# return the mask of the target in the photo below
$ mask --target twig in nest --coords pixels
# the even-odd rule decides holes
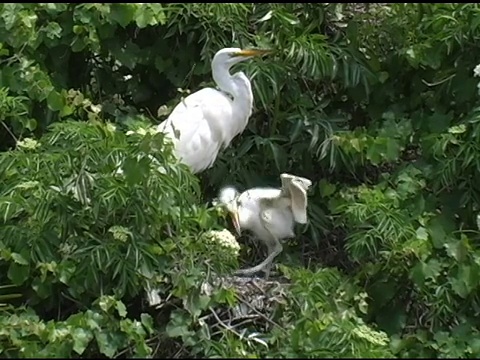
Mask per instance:
[[[183,344],[178,351],[171,357],[174,358],[180,358],[182,357],[177,357],[185,351],[185,347]]]
[[[237,327],[242,327],[240,326],[245,325],[249,323],[254,323],[254,320],[260,318],[260,316],[256,315],[249,315],[245,316],[240,317],[244,319],[244,320],[236,324]],[[240,318],[230,319],[229,323],[231,323],[231,321],[237,320]]]
[[[249,308],[258,315],[258,316],[266,321],[275,327],[277,327],[282,331],[286,334],[286,330],[282,328],[279,324],[272,320],[264,314],[263,314],[260,312],[254,307],[244,298],[240,295],[237,295],[237,299],[247,306]]]
[[[233,326],[229,326],[222,321],[218,316],[212,307],[209,307],[210,312],[211,312],[219,324],[227,330],[231,331],[233,333],[241,339],[243,338],[243,335],[242,335],[235,330]]]
[[[254,281],[256,279],[252,279],[250,282],[253,286],[259,290],[263,295],[267,295],[266,294],[265,290],[260,287],[257,283],[258,282]]]

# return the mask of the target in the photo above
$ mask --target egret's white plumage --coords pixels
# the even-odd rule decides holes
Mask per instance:
[[[250,81],[243,72],[238,72],[233,75],[229,72],[232,65],[259,55],[267,54],[267,50],[244,50],[237,48],[225,48],[216,53],[212,62],[212,76],[220,91],[212,88],[205,88],[188,96],[177,105],[168,118],[157,127],[157,131],[161,131],[167,134],[173,141],[177,158],[191,168],[192,172],[198,173],[212,166],[220,150],[227,147],[236,135],[243,132],[252,113],[253,103],[253,96]]]
[[[268,256],[263,262],[251,268],[237,271],[236,274],[248,275],[263,270],[268,278],[272,260],[283,250],[280,241],[294,236],[294,222],[306,223],[307,191],[311,184],[310,180],[288,174],[281,174],[282,188],[252,188],[239,194],[235,188],[227,187],[221,190],[218,198],[220,203],[224,204],[231,213],[234,225],[238,233],[243,229],[252,231],[267,247]]]

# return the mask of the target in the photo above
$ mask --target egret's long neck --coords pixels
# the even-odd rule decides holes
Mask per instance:
[[[212,65],[212,72],[213,78],[219,88],[233,97],[233,113],[232,124],[229,124],[229,131],[226,135],[225,142],[227,145],[233,138],[233,137],[244,130],[252,113],[253,101],[253,95],[250,82],[244,73],[240,72],[233,75],[230,74],[230,67],[225,64],[217,64]]]

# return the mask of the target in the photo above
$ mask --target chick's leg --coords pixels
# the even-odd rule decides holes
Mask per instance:
[[[271,260],[264,268],[263,270],[264,274],[264,279],[267,280],[268,280],[274,259]],[[273,243],[267,242],[267,259],[269,255],[275,252],[275,247],[276,243],[274,241]]]
[[[273,260],[282,252],[283,248],[281,244],[278,239],[272,237],[272,241],[266,243],[268,251],[268,255],[266,259],[259,264],[253,267],[245,269],[241,269],[235,272],[235,275],[251,275],[255,273],[263,270],[265,273],[265,278],[269,279],[268,278],[272,264]]]

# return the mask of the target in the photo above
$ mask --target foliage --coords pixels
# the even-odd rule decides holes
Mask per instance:
[[[214,344],[206,354],[209,357],[241,357],[252,356],[260,358],[269,357],[280,357],[293,358],[306,357],[310,358],[329,357],[345,358],[350,357],[393,357],[388,347],[388,338],[384,333],[376,331],[369,327],[358,317],[357,313],[365,312],[367,308],[365,298],[366,294],[362,293],[349,281],[344,279],[341,273],[333,269],[323,269],[315,272],[285,268],[284,272],[292,283],[285,300],[285,304],[270,322],[268,331],[264,333],[251,333],[247,336],[243,336],[232,329],[218,344]]]
[[[450,4],[417,4],[420,11],[414,13],[412,5],[399,4],[385,9],[380,21],[366,17],[375,33],[362,32],[364,44],[379,62],[385,80],[372,89],[371,101],[364,110],[371,117],[370,126],[347,133],[349,142],[342,146],[365,165],[382,165],[381,174],[372,179],[374,184],[343,188],[337,197],[332,197],[329,206],[333,213],[338,214],[338,226],[347,226],[349,234],[345,247],[353,260],[358,261],[360,271],[359,280],[363,280],[370,296],[369,319],[375,322],[390,335],[392,348],[399,357],[478,357],[478,348],[474,338],[478,331],[478,323],[471,317],[478,309],[477,289],[479,285],[477,218],[478,208],[476,151],[478,80],[473,77],[473,69],[478,62],[475,58],[473,39],[478,31],[476,25],[467,21],[479,11],[478,5]],[[388,138],[381,162],[368,154],[375,151],[367,140],[382,134]]]
[[[161,290],[171,292],[178,299],[191,298],[191,293],[204,272],[222,273],[229,264],[219,262],[229,258],[228,253],[221,256],[208,256],[217,246],[203,240],[205,231],[216,226],[210,211],[198,203],[198,182],[186,169],[184,165],[175,165],[169,144],[163,145],[162,134],[141,136],[134,132],[128,136],[111,125],[68,121],[52,125],[52,130],[38,141],[29,139],[19,142],[17,150],[3,153],[0,162],[2,185],[0,204],[2,222],[0,249],[3,272],[14,285],[23,287],[23,293],[28,296],[27,306],[42,310],[43,317],[51,318],[63,307],[78,309],[89,308],[101,294],[112,294],[117,299],[132,300],[140,294],[144,296],[142,289],[159,285]],[[59,323],[55,323],[55,331],[61,331],[62,327],[79,327],[79,331],[87,331],[80,353],[74,344],[61,350],[70,355],[72,350],[81,354],[95,334],[101,354],[111,357],[130,343],[131,338],[119,339],[116,347],[106,349],[99,338],[107,335],[90,331],[105,325],[91,325],[89,319],[101,316],[90,312],[76,313]],[[115,323],[110,319],[109,329],[113,326],[133,337],[145,338],[148,334],[131,321]],[[152,350],[142,343],[136,355],[143,356]],[[125,318],[127,311],[122,303],[115,303],[121,317]],[[41,344],[50,336],[35,332]],[[56,345],[52,343],[45,356],[54,351]],[[6,317],[7,324],[15,324],[11,317]],[[105,305],[100,301],[99,306],[108,313]],[[230,264],[235,265],[235,258],[230,256]],[[12,343],[20,349],[23,343]],[[35,353],[37,348],[33,347],[27,350]],[[142,318],[148,319],[148,314],[142,313]],[[71,309],[61,316],[67,317]]]
[[[145,357],[151,354],[152,350],[145,338],[153,333],[152,318],[146,314],[142,314],[141,321],[133,320],[126,318],[125,304],[111,297],[103,296],[94,303],[94,308],[70,316],[64,321],[43,321],[30,309],[4,310],[0,316],[2,327],[0,338],[2,342],[2,355],[6,357],[63,357],[76,356],[84,354],[94,354],[98,351],[108,357],[113,357],[122,349],[128,349],[124,352],[139,357]]]
[[[5,356],[55,355],[156,356],[263,357],[478,357],[480,254],[478,246],[479,178],[479,79],[474,77],[479,31],[479,4],[313,4],[301,3],[279,4],[95,4],[9,3],[0,5],[0,147],[0,264],[4,275],[0,294],[2,328],[0,337]],[[310,178],[315,184],[309,197],[309,221],[276,261],[288,264],[280,268],[291,283],[284,302],[275,310],[272,327],[248,326],[239,337],[230,327],[216,331],[204,320],[214,307],[234,307],[238,300],[233,291],[217,287],[208,295],[201,286],[239,266],[236,255],[212,241],[212,232],[227,225],[221,214],[207,204],[222,185],[229,184],[242,188],[278,184],[278,174],[285,171]],[[228,46],[275,48],[275,55],[238,65],[251,78],[256,106],[248,127],[198,181],[184,166],[177,164],[161,135],[145,131],[146,125],[162,121],[182,96],[212,83],[209,60],[218,49]],[[139,305],[145,289],[158,288],[163,308],[153,311]],[[10,291],[22,297],[10,299]]]

